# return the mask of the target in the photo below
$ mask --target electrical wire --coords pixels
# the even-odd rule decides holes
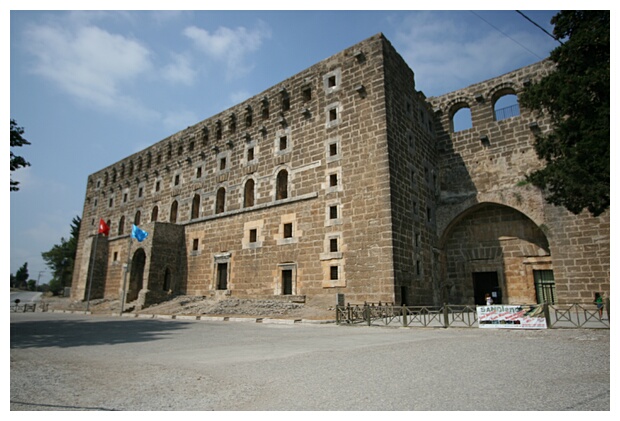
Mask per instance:
[[[522,44],[511,37],[489,22],[473,11],[469,11],[473,14],[493,28],[514,42],[541,60],[544,58],[542,57],[541,57],[537,54]]]
[[[518,10],[516,10],[516,12],[540,29],[545,33],[558,42],[562,45],[564,45],[561,40],[556,37],[543,28],[538,24],[528,17],[522,12]]]

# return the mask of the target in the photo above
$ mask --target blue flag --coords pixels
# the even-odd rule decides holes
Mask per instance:
[[[132,230],[131,237],[137,239],[139,243],[140,242],[141,242],[148,236],[148,232],[144,231],[134,224],[133,226],[132,224]]]

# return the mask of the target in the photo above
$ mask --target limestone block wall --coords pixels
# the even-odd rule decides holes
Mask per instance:
[[[610,284],[611,280],[610,271],[610,210],[598,217],[593,217],[584,211],[579,215],[574,215],[563,208],[550,205],[545,205],[545,222],[542,227],[548,236],[552,253],[555,278],[559,301],[563,303],[582,303],[591,304],[594,299],[594,293],[599,292],[606,298],[610,298]]]
[[[594,290],[609,294],[609,213],[595,219],[586,215],[575,216],[545,203],[542,191],[520,183],[528,172],[542,165],[532,148],[536,133],[550,130],[549,119],[522,109],[506,116],[495,110],[496,102],[506,94],[519,95],[525,86],[553,70],[550,62],[544,61],[433,99],[416,92],[413,72],[381,33],[330,57],[252,97],[88,176],[71,296],[84,300],[93,236],[102,217],[111,227],[105,252],[97,252],[104,297],[117,297],[121,294],[125,263],[131,258],[143,280],[129,288],[143,306],[175,294],[249,297],[289,296],[293,300],[332,306],[341,293],[347,302],[381,301],[412,304],[471,303],[494,275],[505,299],[513,303],[535,300],[534,276],[553,271],[559,301],[589,302]],[[130,251],[129,234],[133,222],[151,233],[151,237]],[[455,132],[452,117],[460,110],[469,109],[473,127]]]
[[[503,246],[495,264],[486,260],[487,270],[497,271],[507,297],[514,302],[534,302],[536,297],[532,290],[535,270],[553,270],[558,302],[591,303],[594,291],[609,292],[609,214],[594,219],[585,212],[576,216],[563,209],[546,204],[543,194],[538,188],[520,184],[526,174],[543,165],[536,155],[533,145],[536,133],[543,133],[551,129],[549,119],[521,107],[516,116],[501,118],[495,108],[495,101],[505,94],[519,95],[525,86],[552,71],[552,62],[543,61],[443,96],[429,99],[435,110],[437,124],[441,191],[437,219],[438,247],[442,254],[442,296],[472,297],[469,291],[458,291],[458,285],[472,289],[472,268],[463,271],[465,266],[481,263],[463,253],[460,262],[451,254],[450,245],[456,243],[464,224],[472,219],[479,204],[491,204],[505,206],[526,218],[520,224],[522,230],[531,224],[538,227],[548,243],[548,256],[538,255],[520,247],[510,251],[503,245],[508,243],[498,235],[497,242]],[[455,132],[452,117],[462,108],[470,109],[472,128]],[[481,250],[481,246],[467,242],[459,245],[459,249]],[[513,237],[526,242],[527,236],[520,234]],[[506,222],[507,227],[512,224],[513,214]]]
[[[395,301],[400,304],[421,305],[432,302],[437,279],[436,257],[432,247],[437,242],[435,229],[439,179],[438,178],[437,155],[432,111],[423,94],[415,90],[414,75],[402,58],[391,46],[387,44],[385,61],[387,124],[390,172],[390,207],[392,215],[392,230],[395,292]]]
[[[183,227],[187,259],[185,271],[185,286],[177,291],[202,295],[209,293],[254,296],[258,294],[282,294],[277,279],[294,275],[294,294],[315,296],[334,304],[337,293],[345,293],[350,301],[393,301],[393,280],[376,274],[391,273],[391,227],[389,205],[389,184],[385,120],[383,57],[383,35],[377,35],[335,55],[243,102],[182,131],[89,176],[81,232],[84,237],[95,230],[100,217],[111,226],[106,295],[118,294],[127,252],[126,241],[132,222],[144,226],[162,221]],[[218,270],[225,267],[229,282],[223,293],[218,290]],[[148,262],[155,261],[159,245],[145,246]],[[145,276],[162,278],[161,270],[147,264]],[[284,224],[292,224],[293,235],[283,234]],[[81,290],[75,289],[74,296],[82,298]],[[84,283],[78,275],[75,284]]]

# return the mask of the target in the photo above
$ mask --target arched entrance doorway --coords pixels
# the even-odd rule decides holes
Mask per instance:
[[[131,302],[136,300],[140,291],[143,287],[143,278],[146,260],[146,255],[143,249],[141,248],[136,250],[133,256],[131,263],[131,268],[129,285],[127,293],[127,297],[126,302]]]
[[[538,292],[537,275],[544,271],[552,271],[552,263],[548,240],[543,230],[524,214],[511,207],[492,203],[483,203],[474,206],[457,216],[447,228],[441,240],[443,270],[442,287],[443,299],[452,304],[484,304],[484,296],[488,293],[492,295],[495,303],[533,303],[541,301]]]

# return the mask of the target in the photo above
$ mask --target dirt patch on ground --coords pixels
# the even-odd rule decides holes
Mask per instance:
[[[184,296],[177,296],[165,302],[138,310],[134,309],[131,304],[123,306],[124,313],[167,315],[196,315],[250,317],[317,320],[335,320],[335,308],[319,308],[300,303],[287,302],[278,300],[250,300],[233,298],[217,299],[206,297]],[[94,314],[109,314],[120,313],[121,309],[120,300],[99,299],[88,302],[73,300],[67,297],[42,297],[42,307],[52,310],[88,311]]]

